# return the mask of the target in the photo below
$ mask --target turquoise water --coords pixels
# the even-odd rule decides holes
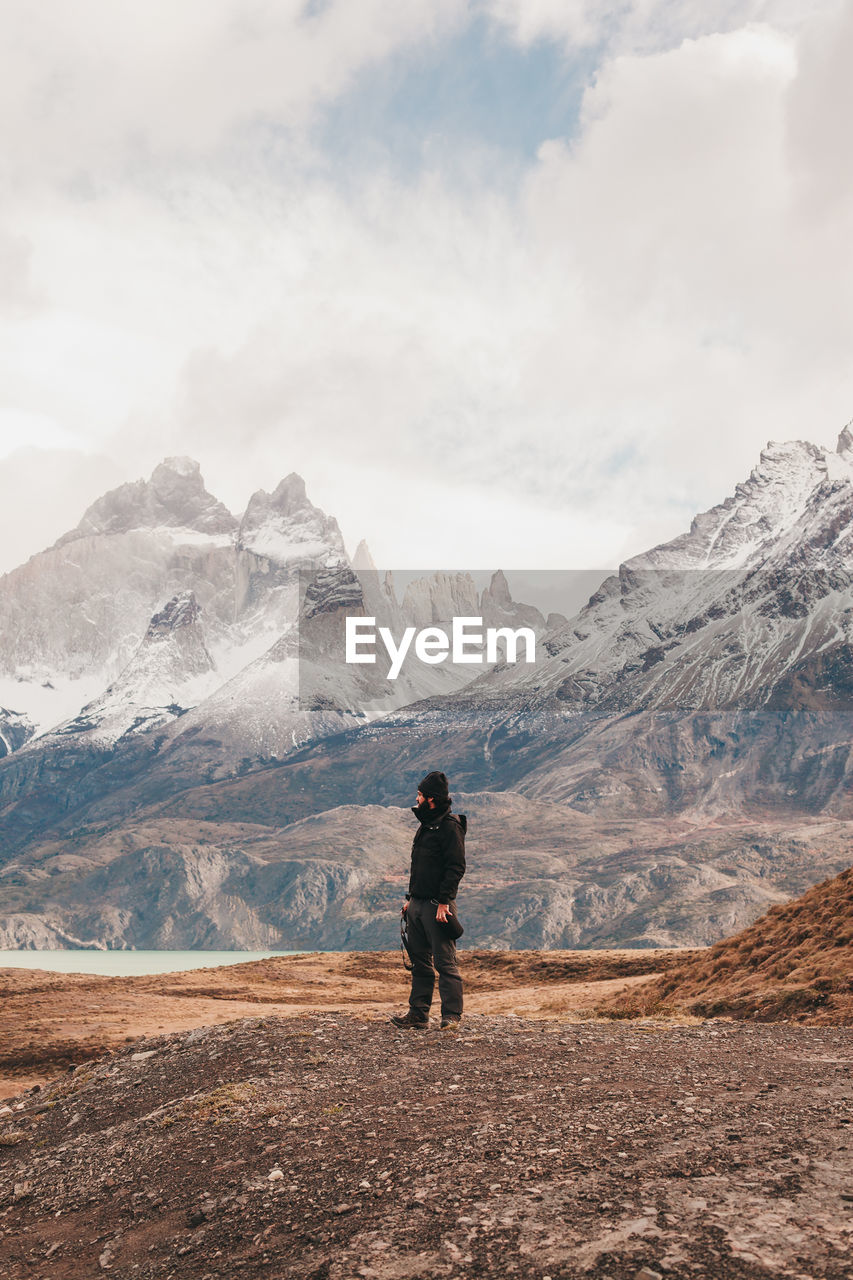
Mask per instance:
[[[46,970],[63,973],[89,974],[103,976],[134,976],[208,968],[260,960],[279,955],[304,954],[296,951],[229,951],[61,950],[0,950],[0,969],[9,967]]]

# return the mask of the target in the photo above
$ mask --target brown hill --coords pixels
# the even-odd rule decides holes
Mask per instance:
[[[607,1011],[618,1016],[684,1011],[705,1016],[724,1016],[761,1021],[787,1020],[853,1025],[853,868],[849,868],[785,905],[776,905],[746,930],[703,951],[695,951],[661,977],[625,998],[615,997]]]

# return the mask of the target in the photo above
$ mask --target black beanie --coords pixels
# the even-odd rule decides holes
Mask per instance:
[[[425,798],[433,797],[438,802],[449,802],[449,785],[446,775],[438,770],[427,774],[418,785],[418,789]]]

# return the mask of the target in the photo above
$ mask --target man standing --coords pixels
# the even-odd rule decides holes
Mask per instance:
[[[452,813],[448,782],[444,772],[430,772],[419,784],[416,806],[411,809],[420,824],[413,840],[409,886],[403,909],[407,918],[408,949],[412,964],[412,981],[408,1013],[391,1017],[393,1025],[407,1029],[427,1029],[437,968],[442,1030],[458,1027],[463,1011],[463,990],[453,930],[457,921],[455,903],[458,884],[465,871],[465,848],[466,816]]]

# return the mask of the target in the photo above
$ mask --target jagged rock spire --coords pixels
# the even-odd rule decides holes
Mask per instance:
[[[312,504],[307,496],[305,482],[297,473],[291,473],[282,480],[271,494],[263,490],[256,491],[251,497],[240,524],[238,542],[240,548],[281,564],[301,560],[312,561],[330,556],[338,562],[346,559],[343,541],[337,521]]]
[[[359,543],[352,558],[353,569],[374,572],[378,571],[377,570],[371,554],[366,540],[362,539]]]
[[[489,586],[483,591],[481,599],[481,607],[485,607],[487,603],[497,606],[507,607],[513,605],[512,596],[505,575],[501,569],[493,573]]]

